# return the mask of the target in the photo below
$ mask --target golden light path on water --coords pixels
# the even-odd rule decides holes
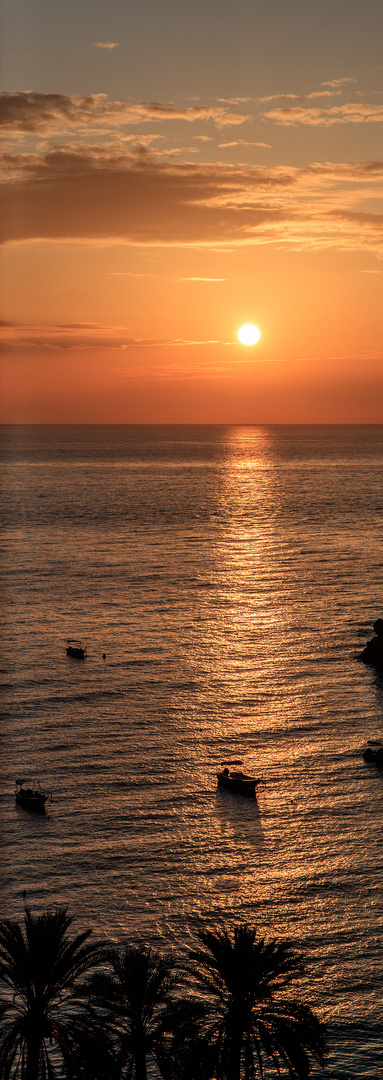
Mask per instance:
[[[366,738],[381,734],[383,683],[354,659],[376,616],[376,598],[383,579],[379,558],[383,440],[375,429],[173,428],[31,431],[28,443],[18,443],[4,472],[5,635],[4,662],[5,751],[1,766],[6,852],[4,887],[7,915],[19,917],[26,898],[35,911],[64,902],[76,916],[78,927],[89,926],[117,941],[127,937],[184,953],[198,928],[249,921],[267,936],[290,937],[309,960],[303,989],[331,1027],[331,1064],[356,1080],[376,1080],[381,1043],[375,1031],[380,1016],[382,983],[379,943],[383,926],[381,842],[383,787],[381,776],[362,762],[361,750]],[[54,801],[45,820],[28,817],[13,803],[13,782],[26,766],[54,791]],[[255,804],[216,790],[216,771],[222,761],[233,759],[263,778]],[[87,663],[70,662],[63,646],[68,635],[87,640]]]

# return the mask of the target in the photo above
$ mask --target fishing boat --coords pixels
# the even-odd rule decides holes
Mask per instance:
[[[33,787],[27,787],[23,785],[27,782],[23,780],[16,780],[15,796],[17,804],[30,811],[35,812],[44,812],[46,803],[50,795],[41,789],[40,784],[35,782]],[[49,798],[52,800],[51,793]]]
[[[249,776],[240,771],[230,771],[227,767],[217,773],[218,787],[225,788],[233,793],[248,797],[255,798],[256,794],[256,786],[260,783],[260,779]]]
[[[368,740],[367,746],[363,752],[363,757],[366,762],[374,764],[383,769],[383,742],[380,740]]]
[[[87,657],[87,650],[80,640],[72,639],[67,639],[66,647],[66,651],[67,655],[79,659],[83,659]]]

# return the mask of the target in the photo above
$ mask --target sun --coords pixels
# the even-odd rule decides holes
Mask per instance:
[[[260,332],[258,327],[253,324],[249,323],[242,326],[240,328],[237,335],[240,342],[245,345],[249,346],[253,345],[258,342],[260,336]]]

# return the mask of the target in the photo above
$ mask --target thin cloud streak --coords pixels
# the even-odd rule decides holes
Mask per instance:
[[[7,323],[3,322],[0,326],[0,351],[45,349],[55,351],[81,351],[89,349],[96,349],[124,351],[128,349],[143,349],[218,345],[227,344],[217,339],[200,340],[177,338],[136,338],[131,336],[128,330],[118,326],[114,327],[95,324],[51,324],[47,325]]]
[[[258,98],[258,103],[267,103],[276,100],[290,100],[304,102],[314,99],[328,97],[340,96],[343,90],[339,89],[334,91],[314,91],[304,95],[300,95],[293,93],[280,93]]]
[[[356,102],[330,107],[330,109],[290,107],[282,107],[266,112],[266,118],[284,126],[308,125],[329,127],[337,124],[364,123],[379,123],[383,121],[383,105],[378,105]]]
[[[221,143],[217,144],[219,149],[225,148],[229,148],[239,146],[246,146],[248,147],[253,146],[263,148],[271,149],[271,144],[263,142],[249,141],[242,139],[235,140]]]
[[[104,126],[108,131],[111,126],[133,125],[154,120],[181,120],[191,123],[201,120],[211,120],[219,128],[240,125],[252,118],[244,114],[231,112],[223,106],[195,105],[185,109],[166,102],[142,102],[110,101],[106,94],[97,94],[82,98],[56,94],[33,93],[34,92],[4,93],[0,95],[0,128],[17,133],[33,134],[46,133],[55,129],[73,127],[77,129]]]
[[[322,86],[327,86],[332,88],[336,88],[346,84],[353,83],[357,83],[358,80],[354,77],[344,77],[340,78],[335,78],[332,80],[326,81],[321,83]]]

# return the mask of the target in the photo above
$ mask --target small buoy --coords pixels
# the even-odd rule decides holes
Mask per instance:
[[[106,659],[106,655],[107,654],[103,653],[103,657],[104,661]]]

